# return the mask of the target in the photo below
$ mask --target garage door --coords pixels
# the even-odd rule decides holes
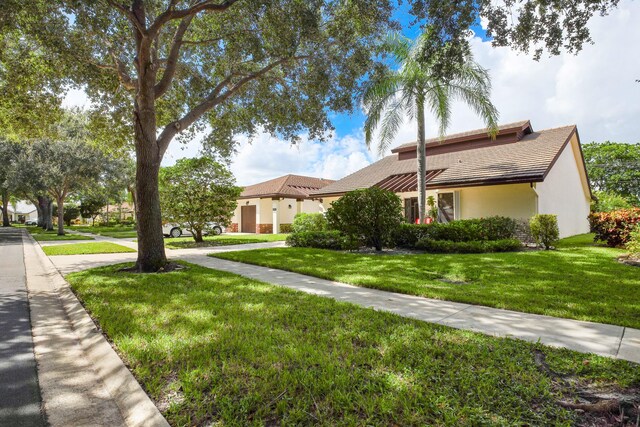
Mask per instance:
[[[256,232],[256,208],[255,204],[250,206],[241,206],[241,232],[254,233]]]

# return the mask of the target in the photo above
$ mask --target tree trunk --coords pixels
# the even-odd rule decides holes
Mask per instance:
[[[57,226],[58,230],[57,235],[62,236],[64,236],[64,198],[62,197],[57,197],[57,204],[58,208],[57,210],[58,224]]]
[[[3,190],[2,193],[2,222],[3,222],[2,226],[5,227],[10,227],[11,225],[9,219],[8,211],[9,199],[9,195],[7,190]]]
[[[196,230],[194,230],[195,232],[193,235],[195,242],[199,242],[197,243],[203,242],[202,230],[200,229]]]
[[[32,203],[36,206],[37,216],[37,226],[42,228],[44,223],[44,215],[41,203],[40,198],[38,195],[35,200],[32,200]]]
[[[417,106],[417,182],[419,213],[419,222],[424,224],[426,209],[426,154],[425,131],[424,101],[420,98],[418,98],[416,108]]]
[[[42,222],[41,227],[45,230],[49,231],[53,230],[52,219],[52,201],[48,197],[44,196],[38,196],[38,202],[41,208],[42,212]]]
[[[136,211],[137,219],[138,253],[136,268],[141,272],[156,272],[167,263],[164,247],[164,241],[162,231],[162,221],[158,186],[159,180],[159,171],[161,159],[156,134],[156,123],[153,87],[144,89],[141,88],[150,82],[140,81],[141,89],[137,97],[135,108],[136,182],[137,207]]]
[[[46,219],[47,223],[47,226],[46,230],[49,231],[53,231],[53,202],[54,201],[49,198],[47,198],[48,204],[48,214]]]

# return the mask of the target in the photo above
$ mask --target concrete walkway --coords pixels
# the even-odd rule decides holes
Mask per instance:
[[[31,324],[27,331],[29,338],[33,337],[33,349],[30,356],[35,355],[38,382],[36,388],[38,396],[42,396],[42,410],[46,416],[46,424],[5,422],[0,417],[0,426],[28,425],[73,426],[148,426],[169,427],[166,421],[95,325],[68,286],[64,279],[39,246],[27,232],[14,229],[13,233],[16,238],[9,255],[24,261],[21,265],[28,290]],[[9,369],[19,368],[18,361],[9,360]],[[9,240],[4,234],[0,234],[0,242],[5,243]],[[6,393],[1,392],[0,401],[4,400]]]
[[[573,320],[432,299],[360,287],[280,270],[219,259],[205,256],[210,253],[284,246],[284,242],[268,242],[256,244],[175,250],[168,250],[167,255],[173,259],[179,259],[210,268],[235,273],[243,276],[313,294],[425,321],[502,337],[511,337],[587,353],[593,353],[640,363],[640,330],[613,325]],[[137,254],[112,254],[104,255],[56,256],[50,258],[62,274],[94,267],[135,260]]]
[[[538,315],[420,297],[360,287],[280,270],[198,255],[184,255],[180,259],[214,269],[230,272],[265,282],[286,287],[300,291],[379,310],[391,312],[402,316],[495,336],[516,338],[532,342],[540,342],[547,345],[627,360],[640,363],[640,330],[618,326]]]
[[[0,426],[46,426],[44,415],[41,410],[42,405],[36,367],[31,330],[31,324],[26,284],[25,267],[22,248],[22,231],[11,228],[0,228],[0,392]]]

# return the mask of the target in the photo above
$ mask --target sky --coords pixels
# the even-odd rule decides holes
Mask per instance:
[[[563,53],[556,57],[543,57],[537,63],[528,55],[515,52],[508,48],[493,48],[484,35],[481,27],[474,28],[476,34],[470,42],[476,61],[489,70],[492,81],[492,100],[500,112],[500,124],[530,119],[535,131],[576,123],[582,143],[594,141],[640,142],[640,82],[640,56],[634,53],[640,37],[640,2],[622,1],[618,9],[606,17],[594,16],[589,24],[594,44],[585,46],[578,55]],[[379,159],[377,151],[366,148],[362,129],[365,116],[360,110],[352,114],[335,114],[330,117],[336,130],[326,142],[312,141],[302,135],[302,143],[294,145],[262,133],[250,141],[241,135],[237,154],[232,158],[231,169],[240,185],[249,185],[287,174],[307,175],[331,179],[339,179]],[[449,134],[483,127],[483,122],[461,103],[454,103]],[[196,141],[184,146],[174,141],[167,151],[163,164],[170,165],[180,158],[197,156],[200,147]],[[415,123],[405,122],[394,141],[393,146],[415,140]],[[83,91],[71,91],[65,101],[65,105],[84,105],[87,101]],[[427,137],[437,136],[437,127],[428,115],[427,120]],[[405,32],[410,35],[413,30],[405,26]]]

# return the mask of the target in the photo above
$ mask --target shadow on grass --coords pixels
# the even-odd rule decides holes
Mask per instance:
[[[534,366],[532,352],[534,345],[512,340],[493,338],[407,319],[253,281],[239,276],[191,265],[187,269],[164,274],[139,275],[117,272],[119,265],[68,275],[69,282],[155,401],[160,403],[169,423],[196,425],[220,421],[225,424],[415,425],[434,424],[476,425],[481,424],[571,424],[575,415],[557,406],[553,399],[550,380]],[[629,363],[593,356],[594,364],[582,364],[585,355],[545,348],[556,370],[576,372],[584,378],[603,378],[623,385],[640,380],[640,373]]]
[[[530,251],[510,253],[441,255],[437,254],[381,256],[302,248],[283,248],[215,254],[216,257],[281,269],[370,288],[533,313],[640,328],[640,270],[615,261],[621,251],[585,243],[583,238],[568,242],[555,251]]]

